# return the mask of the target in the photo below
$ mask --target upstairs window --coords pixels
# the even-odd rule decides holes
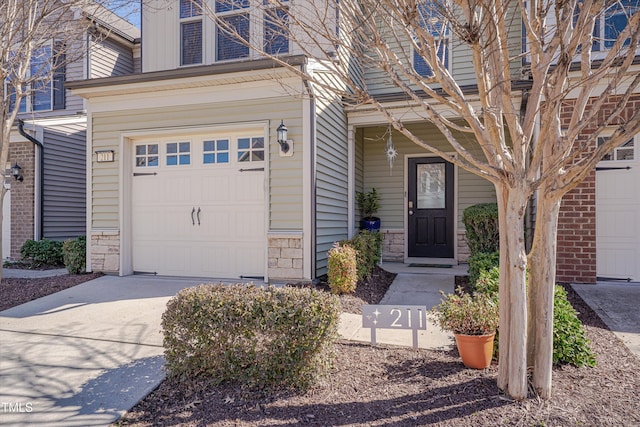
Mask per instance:
[[[216,33],[217,46],[216,47],[216,59],[220,61],[245,58],[249,57],[249,47],[244,43],[249,41],[250,33],[249,9],[250,5],[248,0],[216,0],[215,5],[215,12],[220,18]]]
[[[593,50],[598,51],[607,50],[612,48],[621,32],[626,28],[629,17],[636,13],[640,10],[640,0],[619,0],[613,2],[597,20],[594,27],[594,35]],[[624,44],[627,45],[631,42],[628,38]]]
[[[18,107],[18,113],[48,111],[61,109],[65,109],[65,93],[64,84],[65,76],[64,55],[57,52],[61,52],[62,45],[55,45],[57,49],[54,51],[53,44],[49,44],[35,49],[31,57],[29,71],[26,77],[31,82],[22,90],[28,93],[28,96],[22,98]],[[5,92],[10,98],[10,108],[13,110],[16,96],[14,88],[11,85],[11,76],[5,82]]]
[[[287,8],[271,8],[266,10],[264,18],[264,29],[263,34],[264,46],[264,50],[267,54],[276,55],[287,53],[289,52],[289,37],[288,22],[289,20]]]
[[[180,51],[181,59],[180,61],[181,65],[194,65],[203,63],[203,34],[202,5],[202,0],[180,0],[180,8],[179,12],[180,22],[180,27],[181,47]]]
[[[450,30],[440,10],[443,5],[438,1],[422,1],[418,6],[419,18],[421,27],[432,34],[435,39],[435,44],[437,48],[437,54],[438,58],[446,68],[449,68],[449,44]],[[420,76],[429,77],[433,75],[433,69],[422,55],[420,54],[419,49],[414,49],[413,54],[413,65],[414,69]],[[415,42],[419,45],[420,41]]]

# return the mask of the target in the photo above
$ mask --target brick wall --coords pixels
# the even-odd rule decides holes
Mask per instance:
[[[596,283],[596,172],[592,171],[579,186],[564,196],[561,206],[558,225],[557,280],[563,282]],[[616,107],[617,97],[612,97],[610,101],[600,108],[598,116],[593,126],[588,126],[583,132],[583,136],[592,135],[596,130],[596,124],[609,118]],[[629,119],[640,107],[640,95],[636,95],[628,104],[626,108],[612,125],[619,124]],[[568,102],[561,111],[562,126],[567,126],[571,116],[573,104]]]
[[[24,178],[22,182],[11,179],[11,250],[9,255],[11,259],[16,260],[21,259],[20,250],[26,240],[34,239],[34,217],[35,163],[35,148],[33,142],[15,142],[10,144],[9,159],[12,165],[16,163],[22,168],[21,172]]]

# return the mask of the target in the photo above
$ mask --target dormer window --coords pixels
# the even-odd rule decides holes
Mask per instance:
[[[181,65],[194,65],[203,63],[203,31],[202,8],[202,0],[180,0],[180,26],[181,48],[180,54],[181,56]]]

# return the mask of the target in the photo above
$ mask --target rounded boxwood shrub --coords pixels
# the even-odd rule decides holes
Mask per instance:
[[[338,298],[328,293],[306,288],[287,287],[283,288],[259,288],[252,285],[241,285],[205,284],[182,290],[168,302],[167,308],[162,317],[166,365],[169,377],[181,381],[201,377],[214,384],[229,382],[253,388],[266,389],[289,388],[305,389],[312,384],[319,374],[326,372],[332,363],[340,311]]]
[[[497,203],[484,203],[471,206],[464,209],[462,221],[465,227],[466,238],[470,251],[471,255],[481,252],[494,252],[499,250],[499,233],[498,210]]]
[[[353,293],[356,289],[358,279],[357,270],[357,251],[347,244],[340,245],[336,243],[333,248],[328,251],[328,281],[331,291],[335,294]]]
[[[469,276],[469,282],[473,288],[483,271],[488,271],[495,267],[499,267],[500,256],[498,251],[493,252],[479,252],[470,256],[468,260],[469,266],[468,270]]]
[[[22,259],[30,262],[37,266],[44,265],[53,265],[51,266],[63,265],[63,242],[44,239],[37,241],[33,240],[27,240],[23,245],[20,251]]]
[[[356,258],[357,280],[363,280],[370,276],[375,267],[380,261],[383,237],[380,232],[366,230],[362,230],[350,239],[341,241],[340,244],[347,244],[356,250]]]
[[[63,244],[63,256],[64,264],[67,269],[69,274],[80,274],[85,272],[86,268],[86,236],[80,236],[75,239],[65,241]]]

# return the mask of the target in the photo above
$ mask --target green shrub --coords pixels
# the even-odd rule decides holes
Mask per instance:
[[[561,286],[556,285],[554,291],[554,307],[553,322],[554,326],[553,337],[553,362],[556,364],[571,364],[579,367],[588,366],[592,367],[596,365],[595,355],[592,352],[589,346],[590,342],[586,337],[584,327],[578,318],[577,313],[568,301],[566,291]]]
[[[479,252],[470,256],[468,260],[469,266],[468,272],[469,274],[469,282],[473,288],[479,278],[482,271],[489,271],[494,267],[498,267],[500,259],[499,252]]]
[[[482,293],[492,295],[498,295],[499,291],[499,266],[494,266],[487,270],[481,270],[478,278],[473,286],[473,291],[476,293]]]
[[[198,377],[215,384],[226,382],[258,389],[273,389],[290,388],[305,389],[312,384],[319,374],[326,372],[332,363],[340,311],[339,301],[334,295],[306,288],[259,288],[252,285],[236,285],[208,284],[182,290],[168,302],[162,321],[167,372],[170,377],[179,381],[184,381]]]
[[[486,203],[470,206],[463,211],[463,221],[466,233],[466,238],[470,251],[471,256],[480,252],[494,252],[499,250],[499,235],[498,208],[496,203]]]
[[[31,240],[27,240],[22,247],[20,251],[23,260],[29,261],[36,265],[63,265],[63,252],[62,250],[63,242],[44,239],[37,241]]]
[[[69,274],[80,274],[85,272],[86,268],[86,236],[80,236],[72,240],[66,240],[63,244],[63,256],[64,264],[67,269]]]
[[[369,277],[376,265],[379,263],[382,249],[382,233],[366,230],[362,230],[351,239],[340,242],[342,244],[347,244],[356,250],[357,272],[357,276],[358,280],[363,280],[368,277]]]
[[[356,250],[349,245],[336,243],[333,248],[328,251],[328,280],[331,291],[335,294],[353,293],[356,288],[358,278],[357,273],[357,261],[356,263],[357,254]]]

